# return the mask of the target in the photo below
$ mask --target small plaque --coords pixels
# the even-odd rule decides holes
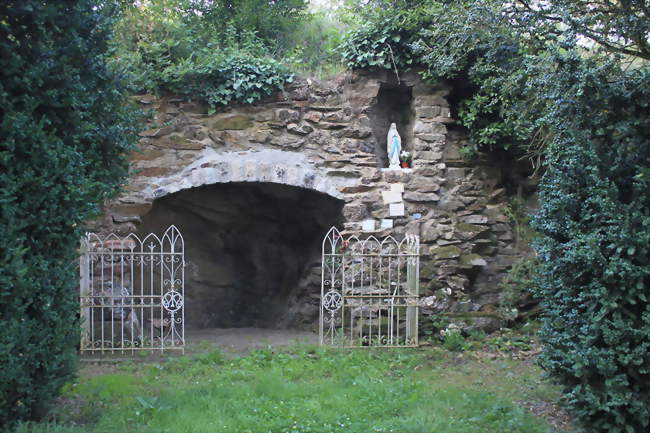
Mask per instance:
[[[400,183],[395,183],[397,184],[391,184],[391,191],[396,192],[403,193],[404,191],[404,184]]]
[[[401,192],[391,191],[382,191],[382,197],[385,205],[386,204],[394,203],[398,203],[402,202],[402,194]]]
[[[391,203],[389,206],[389,214],[391,217],[404,216],[405,214],[405,210],[404,203]]]
[[[375,231],[376,227],[375,220],[369,219],[371,220],[366,220],[362,221],[362,230],[366,232],[371,231]]]
[[[382,219],[381,224],[381,228],[384,229],[389,229],[393,228],[393,220],[391,219]]]

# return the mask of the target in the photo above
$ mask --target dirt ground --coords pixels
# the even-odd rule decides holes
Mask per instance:
[[[318,335],[310,332],[297,330],[287,329],[245,328],[213,328],[215,329],[186,330],[186,344],[187,348],[186,352],[192,352],[196,350],[206,350],[210,345],[228,352],[235,353],[246,353],[253,350],[270,346],[274,347],[291,345],[297,342],[303,343],[318,344]]]

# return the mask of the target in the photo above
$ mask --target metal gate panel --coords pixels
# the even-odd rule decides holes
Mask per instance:
[[[410,347],[418,345],[419,251],[419,237],[407,234],[401,242],[390,236],[380,240],[372,236],[362,240],[355,236],[344,238],[334,226],[325,236],[322,246],[322,275],[320,313],[320,344],[344,347]]]
[[[152,233],[141,239],[135,233],[121,238],[113,234],[103,237],[89,232],[81,239],[80,274],[80,308],[82,331],[80,349],[82,353],[115,353],[134,352],[138,350],[184,350],[185,341],[184,324],[184,240],[178,229],[172,224],[160,238]]]

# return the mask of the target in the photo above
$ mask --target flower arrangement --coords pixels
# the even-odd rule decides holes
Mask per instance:
[[[402,168],[408,168],[411,166],[412,158],[412,154],[406,150],[402,150],[399,156]]]

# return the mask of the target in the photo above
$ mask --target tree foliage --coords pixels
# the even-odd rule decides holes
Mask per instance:
[[[127,171],[126,155],[135,139],[134,117],[115,78],[106,67],[105,58],[113,3],[82,0],[44,3],[36,0],[9,1],[0,2],[0,237],[0,363],[3,367],[0,389],[0,428],[4,431],[17,420],[41,416],[63,383],[69,379],[74,369],[79,333],[75,262],[81,224],[109,197],[117,191]]]
[[[268,38],[272,37],[271,29],[279,30],[291,16],[285,17],[270,6],[263,7],[253,16],[248,16],[249,22],[239,15],[241,8],[234,8],[230,2],[206,2],[187,0],[153,0],[143,3],[128,4],[124,7],[122,19],[116,25],[116,36],[112,43],[114,50],[112,65],[115,71],[124,74],[132,92],[171,92],[192,95],[215,106],[236,102],[254,102],[282,87],[291,77],[286,68],[270,56],[270,46],[259,35],[259,31],[265,30]],[[251,0],[240,5],[245,11],[258,1]],[[197,91],[196,79],[201,79],[202,91]],[[258,21],[269,28],[254,27]],[[242,68],[242,59],[247,65]],[[278,7],[288,2],[280,2]]]
[[[266,0],[149,0],[124,2],[122,19],[118,22],[113,43],[113,68],[126,76],[133,92],[170,92],[187,95],[211,104],[213,108],[233,102],[250,103],[283,88],[284,84],[292,80],[294,70],[324,70],[323,63],[331,62],[334,57],[333,48],[339,40],[338,32],[323,25],[332,22],[324,14],[308,13],[306,0],[279,0],[270,2]],[[198,88],[196,79],[202,79],[202,88]]]
[[[518,0],[511,3],[505,12],[513,17],[513,22],[520,31],[526,32],[533,37],[540,35],[545,38],[563,38],[567,34],[577,35],[588,40],[607,51],[650,60],[650,5],[647,0],[555,0],[548,2],[542,2],[526,0]]]
[[[289,47],[289,41],[292,35],[308,17],[306,10],[309,3],[305,0],[215,0],[190,0],[186,10],[197,12],[203,17],[200,22],[213,31],[232,25],[239,32],[253,32],[274,52],[285,52]]]

